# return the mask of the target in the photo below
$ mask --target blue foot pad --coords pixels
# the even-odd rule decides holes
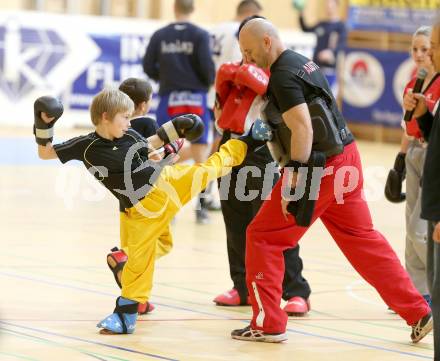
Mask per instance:
[[[134,332],[137,318],[138,316],[137,311],[138,303],[134,301],[119,297],[116,302],[116,307],[113,313],[97,324],[97,327],[105,329],[115,333],[122,334],[130,334]]]

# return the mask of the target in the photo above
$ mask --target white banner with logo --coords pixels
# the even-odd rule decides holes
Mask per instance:
[[[66,109],[65,114],[57,126],[91,125],[87,111],[93,96],[105,86],[118,84],[127,77],[146,77],[142,68],[142,60],[147,45],[152,33],[165,24],[159,21],[124,18],[60,15],[36,12],[0,12],[0,125],[4,124],[20,126],[30,126],[33,121],[33,101],[41,95],[51,95],[61,97]],[[312,53],[315,40],[313,35],[289,31],[280,33],[287,45],[310,57]]]

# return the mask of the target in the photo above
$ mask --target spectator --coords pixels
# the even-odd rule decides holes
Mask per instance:
[[[205,127],[203,136],[191,144],[191,155],[196,163],[203,162],[207,157],[209,150],[211,122],[211,117],[207,103],[207,93],[215,78],[215,70],[210,45],[210,38],[208,32],[190,22],[190,17],[194,10],[193,0],[175,0],[174,9],[176,21],[158,30],[152,35],[143,60],[143,67],[146,74],[151,78],[159,83],[159,93],[160,99],[156,114],[156,118],[159,126],[165,123],[172,117],[187,113],[193,113],[199,115],[203,120]],[[197,222],[203,224],[208,222],[208,215],[203,196],[199,196],[201,208],[197,207],[196,214]]]
[[[428,245],[427,262],[428,284],[432,300],[432,310],[434,321],[434,361],[440,361],[440,116],[438,104],[433,110],[434,114],[429,110],[429,105],[426,101],[425,95],[408,92],[404,98],[404,109],[407,111],[414,111],[413,116],[416,117],[424,138],[428,141],[425,164],[423,170],[422,194],[421,209],[421,218],[428,220]],[[430,56],[436,71],[440,72],[440,18],[437,18],[434,24],[431,36],[431,41]]]
[[[406,200],[406,208],[405,212],[406,228],[405,266],[417,290],[422,294],[429,304],[431,303],[427,282],[426,257],[427,253],[427,221],[420,218],[421,208],[421,182],[423,174],[423,167],[426,155],[426,143],[418,126],[415,117],[404,124],[405,131],[402,137],[401,148],[396,158],[394,166],[388,176],[385,191],[386,199],[396,203]],[[425,69],[427,73],[422,90],[424,95],[429,98],[429,108],[431,112],[440,96],[440,78],[435,70],[429,55],[431,27],[422,26],[415,32],[412,39],[411,54],[418,72]],[[413,77],[405,88],[404,95],[413,88],[417,77]],[[402,191],[402,183],[406,175],[406,196]]]
[[[313,56],[313,60],[322,70],[328,81],[333,93],[336,96],[338,90],[337,79],[337,65],[338,57],[345,46],[346,38],[346,30],[345,23],[340,18],[339,0],[326,0],[326,11],[327,19],[318,23],[313,26],[309,26],[305,23],[302,6],[298,6],[299,14],[299,20],[301,28],[304,32],[312,32],[316,34],[317,41]]]

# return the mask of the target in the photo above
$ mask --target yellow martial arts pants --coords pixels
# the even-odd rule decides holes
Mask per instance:
[[[210,156],[206,162],[193,165],[184,165],[178,164],[164,167],[157,181],[147,195],[138,203],[121,214],[121,246],[127,251],[128,260],[124,267],[122,274],[122,297],[145,304],[150,297],[152,286],[155,259],[167,254],[171,250],[173,242],[169,226],[170,222],[179,209],[202,191],[210,181],[223,176],[230,172],[231,168],[242,163],[246,155],[247,145],[240,140],[232,139],[220,147],[219,151]]]

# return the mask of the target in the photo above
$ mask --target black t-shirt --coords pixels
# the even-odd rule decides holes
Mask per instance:
[[[301,104],[307,104],[310,110],[314,103],[319,101],[324,113],[325,111],[326,132],[325,139],[319,133],[321,126],[319,121],[314,121],[312,113],[312,127],[318,131],[314,134],[312,149],[322,151],[329,155],[338,154],[342,150],[341,141],[345,146],[353,141],[353,137],[346,126],[346,122],[337,107],[336,101],[333,96],[329,86],[328,82],[318,66],[311,60],[291,50],[285,50],[272,65],[270,69],[271,73],[269,81],[267,95],[269,102],[268,107],[265,112],[270,121],[275,124],[279,124],[284,123],[281,115],[290,109]],[[281,133],[288,150],[291,146],[287,144],[287,134],[285,130]]]
[[[147,138],[151,136],[155,135],[158,128],[157,121],[152,118],[143,116],[141,117],[134,118],[130,120],[131,126],[131,127],[144,137]]]
[[[297,64],[298,58],[303,59],[305,65],[310,60],[290,50],[285,50],[272,65],[270,69],[271,73],[267,92],[270,98],[275,104],[282,114],[283,113],[291,108],[300,104],[306,103],[306,100],[317,95],[317,91],[303,80],[286,69],[284,67],[292,67],[292,64]],[[327,84],[325,78],[321,73],[323,84]]]
[[[148,144],[145,138],[133,129],[130,128],[123,137],[110,140],[103,138],[94,132],[84,136],[80,136],[69,140],[63,143],[54,145],[54,149],[61,162],[65,163],[71,160],[77,160],[81,161],[94,177],[102,183],[120,202],[121,209],[130,208],[146,195],[154,182],[155,177],[159,172],[154,173],[161,165],[148,160]]]

